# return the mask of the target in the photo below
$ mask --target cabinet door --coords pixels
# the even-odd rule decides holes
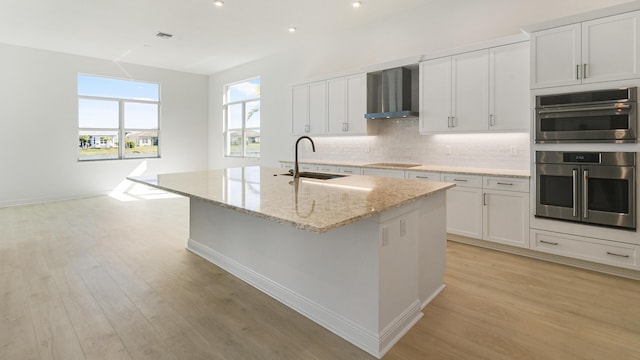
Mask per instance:
[[[309,98],[308,97],[308,85],[305,84],[292,87],[292,133],[298,135],[308,133]]]
[[[530,121],[529,110],[530,106],[529,73],[529,42],[524,42],[490,49],[489,54],[490,67],[489,110],[489,130],[528,130]]]
[[[452,108],[453,126],[452,130],[457,131],[467,131],[486,130],[488,127],[488,99],[489,63],[488,50],[482,50],[465,54],[457,55],[452,57]]]
[[[346,101],[347,97],[346,90],[346,82],[345,78],[336,78],[328,81],[328,134],[342,134],[346,129],[346,112],[347,105]]]
[[[420,63],[420,113],[419,128],[420,132],[445,132],[450,130],[449,123],[449,118],[451,115],[451,57],[446,57],[427,61]]]
[[[640,57],[640,35],[638,27],[638,19],[640,12],[633,12],[585,22],[582,25],[582,63],[585,67],[583,74],[583,83],[628,79],[639,77],[638,65]]]
[[[529,193],[494,190],[485,190],[484,195],[483,218],[484,216],[483,233],[483,239],[489,241],[527,248],[529,247]]]
[[[531,34],[531,88],[540,88],[567,85],[580,84],[582,75],[580,70],[581,58],[581,24],[569,25],[537,32]]]
[[[483,207],[482,196],[482,188],[456,187],[451,189],[447,190],[446,210],[447,216],[447,232],[450,233],[478,239],[482,239],[483,232],[482,228],[483,224]]]
[[[309,129],[308,133],[313,134],[326,134],[327,118],[327,81],[321,81],[309,84],[309,123],[308,127]]]
[[[366,110],[366,73],[356,75],[347,77],[347,111],[346,132],[351,135],[362,135],[367,134],[367,121],[364,117]]]

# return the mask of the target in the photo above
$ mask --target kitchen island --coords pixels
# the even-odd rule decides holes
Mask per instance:
[[[426,182],[356,175],[327,179],[295,178],[284,174],[282,169],[258,167],[245,167],[208,171],[135,177],[128,179],[190,198],[190,233],[187,248],[259,289],[378,358],[382,357],[422,316],[421,310],[444,288],[443,280],[446,258],[446,190],[455,185],[441,182]]]

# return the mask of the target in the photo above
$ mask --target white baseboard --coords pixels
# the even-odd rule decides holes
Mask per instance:
[[[421,309],[423,309],[433,300],[445,289],[446,285],[447,284],[443,284],[435,290],[422,304],[421,307]]]
[[[211,262],[303,315],[379,359],[423,316],[418,299],[412,304],[379,334],[367,330],[338,314],[293,291],[214,250],[192,239],[189,239],[187,249],[197,255]],[[437,293],[429,298],[436,297]]]

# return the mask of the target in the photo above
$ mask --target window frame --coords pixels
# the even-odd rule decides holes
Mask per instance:
[[[80,73],[77,73],[76,86],[78,83],[78,78],[81,76],[101,78],[138,83],[154,84],[158,86],[158,100],[150,100],[119,98],[106,96],[84,95],[80,95],[78,87],[76,90],[78,100],[76,110],[77,108],[78,135],[80,131],[91,131],[98,132],[102,131],[115,132],[118,134],[118,148],[117,157],[105,158],[81,158],[78,150],[78,162],[104,161],[115,160],[154,159],[161,158],[161,151],[162,141],[160,140],[161,134],[161,87],[159,83],[152,82],[118,78]],[[118,128],[89,128],[80,126],[80,100],[94,100],[118,102]],[[149,104],[157,106],[157,128],[153,129],[125,128],[125,103]],[[158,142],[156,155],[145,156],[127,157],[126,150],[126,137],[127,133],[136,132],[142,132],[145,131],[156,131]]]
[[[261,86],[261,76],[255,76],[247,79],[226,84],[223,87],[223,130],[224,156],[230,158],[257,159],[261,159],[261,144],[260,147],[260,151],[257,156],[247,156],[247,133],[250,131],[257,131],[261,133],[262,121],[261,119],[259,127],[247,127],[247,103],[258,101],[260,102],[259,112],[262,110],[261,93],[256,97],[228,102],[228,96],[229,88],[235,85],[252,81],[258,79],[258,85]],[[242,104],[242,121],[241,128],[229,128],[229,107],[235,105],[239,105]],[[238,130],[241,134],[242,139],[241,144],[242,150],[241,155],[231,155],[230,136],[231,132],[237,132]]]

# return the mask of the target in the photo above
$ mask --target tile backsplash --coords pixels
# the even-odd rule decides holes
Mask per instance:
[[[315,137],[316,153],[311,152],[310,146],[306,144],[300,158],[304,159],[367,162],[393,162],[488,168],[514,169],[525,170],[529,169],[530,155],[530,133],[493,133],[420,135],[418,129],[418,118],[395,120],[368,120],[372,121],[380,121],[378,136],[342,137]]]

